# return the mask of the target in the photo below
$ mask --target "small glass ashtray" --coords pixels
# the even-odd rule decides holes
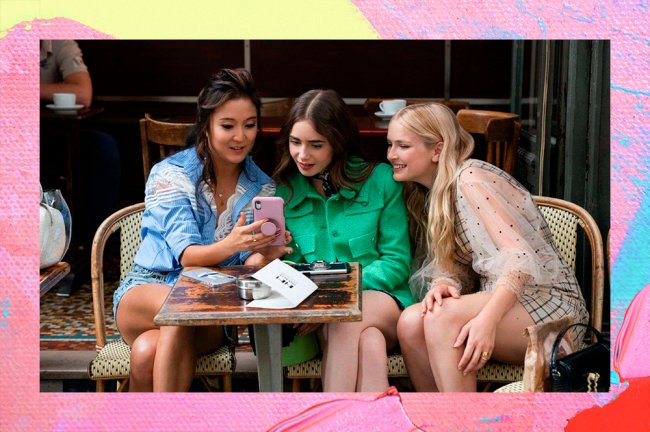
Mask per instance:
[[[243,276],[238,278],[237,283],[238,289],[238,293],[240,298],[246,300],[253,300],[262,299],[268,297],[271,293],[271,287],[264,283],[249,276]]]

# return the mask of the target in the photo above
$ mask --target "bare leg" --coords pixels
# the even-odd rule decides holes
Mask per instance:
[[[476,374],[463,375],[458,369],[458,364],[463,354],[464,346],[453,348],[453,344],[461,329],[469,320],[476,316],[489,300],[491,294],[485,293],[463,295],[460,299],[444,298],[442,307],[435,307],[433,313],[427,313],[424,318],[424,331],[428,355],[434,377],[440,391],[476,391]],[[533,320],[518,301],[505,315],[497,326],[495,344],[491,358],[510,363],[523,363],[527,346],[527,340],[523,334],[523,329],[533,324]]]
[[[410,378],[416,390],[422,392],[434,392],[438,391],[431,368],[427,351],[424,332],[424,322],[421,312],[421,304],[417,303],[407,308],[401,315],[398,322],[397,329],[401,352]]]
[[[187,391],[192,383],[197,358],[204,353],[214,349],[223,344],[223,331],[221,327],[208,327],[202,328],[178,326],[161,326],[153,373],[154,391],[158,392]]]
[[[165,285],[145,284],[133,288],[125,294],[119,305],[116,318],[122,337],[132,348],[132,358],[137,369],[135,389],[142,391],[151,387],[154,391],[188,391],[192,381],[196,359],[200,355],[223,344],[223,331],[221,327],[210,327],[202,328],[171,326],[158,327],[154,325],[153,319],[171,288]],[[150,381],[143,377],[146,370],[152,370]],[[155,350],[151,345],[155,338]]]
[[[362,321],[333,323],[328,324],[323,327],[323,338],[325,343],[322,367],[323,391],[355,391],[359,370],[364,368],[364,386],[380,386],[386,377],[376,377],[372,371],[377,369],[370,365],[359,365],[359,343],[362,331],[375,326],[382,334],[387,347],[394,347],[397,341],[396,326],[400,311],[393,299],[385,293],[377,291],[362,291],[363,313]],[[387,356],[384,349],[381,360],[378,358],[372,359],[372,363],[382,361],[387,363]]]
[[[116,322],[122,337],[128,345],[132,346],[136,338],[141,334],[149,330],[159,328],[153,324],[153,319],[171,289],[168,285],[154,284],[143,284],[130,289],[123,297],[119,304],[116,316]]]
[[[193,349],[194,331],[195,327],[165,326],[160,327],[160,333],[153,373],[154,387],[155,392],[161,391],[165,392],[178,391],[187,391],[190,387],[193,379],[196,356]]]
[[[158,341],[159,333],[159,329],[153,329],[144,332],[137,337],[131,346],[129,391],[134,392],[149,392],[153,391],[153,368]]]
[[[370,327],[361,332],[359,343],[359,365],[357,379],[356,390],[363,392],[383,392],[389,387],[388,376],[387,353],[386,339],[379,329],[375,327]]]

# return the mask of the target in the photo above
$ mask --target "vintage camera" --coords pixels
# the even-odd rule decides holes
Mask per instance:
[[[329,275],[350,273],[351,269],[349,263],[345,262],[328,262],[321,260],[317,260],[309,264],[304,264],[300,263],[291,265],[297,270],[308,276]]]

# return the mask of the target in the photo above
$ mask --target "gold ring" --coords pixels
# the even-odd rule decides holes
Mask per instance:
[[[481,357],[481,359],[485,361],[489,360],[489,353],[487,352],[482,352]]]
[[[252,235],[252,241],[255,242],[257,241],[254,235]]]

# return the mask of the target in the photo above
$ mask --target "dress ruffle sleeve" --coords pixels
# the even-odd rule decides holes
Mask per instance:
[[[461,170],[457,184],[457,205],[467,231],[467,236],[472,249],[472,267],[480,275],[497,281],[494,287],[504,286],[520,296],[526,285],[554,285],[561,275],[561,262],[551,244],[543,238],[543,228],[546,223],[529,193],[506,173],[469,164]]]
[[[448,268],[442,265],[433,261],[430,257],[427,257],[419,268],[414,272],[410,278],[409,283],[414,299],[419,300],[423,299],[426,294],[434,284],[445,283],[457,289],[460,294],[467,294],[474,291],[476,276],[471,266],[462,263],[455,258]]]

